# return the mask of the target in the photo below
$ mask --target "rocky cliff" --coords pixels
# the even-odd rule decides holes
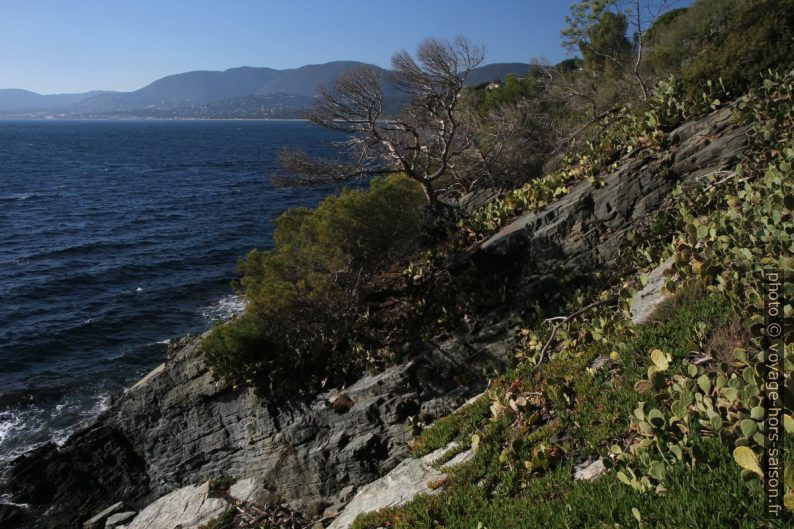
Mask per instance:
[[[564,271],[577,275],[587,275],[612,265],[624,249],[626,235],[639,228],[648,217],[669,203],[669,195],[679,183],[696,179],[734,166],[746,144],[746,127],[736,125],[730,108],[723,108],[700,120],[686,123],[668,134],[666,147],[659,156],[641,151],[619,161],[617,169],[603,176],[598,187],[585,181],[578,184],[564,197],[540,211],[521,215],[475,248],[465,257],[473,261],[483,275],[509,275],[512,280],[514,302],[531,302],[543,295],[537,288]]]
[[[76,526],[90,514],[119,500],[136,509],[176,488],[211,478],[257,476],[265,479],[275,499],[288,502],[311,514],[336,501],[337,492],[346,486],[366,484],[392,468],[407,455],[406,441],[412,436],[407,417],[416,416],[427,422],[452,410],[467,397],[481,390],[486,382],[482,369],[503,366],[513,338],[488,335],[463,337],[438,344],[437,354],[395,366],[376,375],[365,376],[343,391],[332,390],[306,402],[271,402],[249,389],[236,389],[213,380],[194,341],[125,392],[92,426],[74,435],[62,448],[46,444],[14,462],[7,480],[15,502],[30,504],[39,514],[46,510],[45,524],[54,527]]]
[[[45,526],[74,527],[102,508],[121,499],[136,510],[173,489],[224,476],[261,478],[274,502],[282,502],[309,515],[349,498],[339,491],[373,482],[409,455],[406,443],[413,435],[407,423],[410,416],[426,423],[447,413],[486,386],[488,374],[505,366],[510,358],[514,332],[526,305],[540,299],[551,299],[560,270],[585,278],[618,259],[626,235],[660,207],[678,183],[733,166],[746,143],[744,129],[734,124],[728,107],[668,133],[668,148],[660,155],[639,151],[621,160],[616,170],[603,177],[601,186],[579,183],[566,196],[538,213],[526,213],[466,254],[450,260],[450,272],[474,265],[484,282],[497,276],[508,278],[509,300],[475,325],[446,335],[428,348],[429,353],[376,374],[364,376],[348,388],[330,390],[307,402],[274,402],[246,388],[236,389],[215,381],[203,363],[195,341],[184,348],[117,399],[93,425],[74,435],[62,448],[46,444],[16,461],[9,472],[7,485],[15,502],[26,503]]]

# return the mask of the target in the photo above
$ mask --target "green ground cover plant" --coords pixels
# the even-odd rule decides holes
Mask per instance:
[[[772,73],[737,104],[736,118],[750,125],[751,154],[729,174],[713,175],[677,193],[677,207],[649,237],[637,236],[633,267],[648,267],[671,255],[675,262],[666,289],[675,296],[646,325],[632,326],[627,305],[646,275],[618,282],[611,290],[577,297],[564,309],[571,313],[599,299],[618,301],[595,306],[556,334],[554,352],[545,362],[541,353],[551,333],[543,320],[528,322],[517,351],[518,367],[493,381],[488,394],[422,433],[414,448],[421,455],[455,440],[475,446],[474,460],[453,471],[437,495],[420,497],[404,506],[360,516],[355,529],[382,527],[406,528],[639,527],[785,527],[791,523],[794,494],[794,427],[791,392],[785,397],[784,480],[788,510],[781,521],[764,520],[760,449],[764,415],[763,368],[758,320],[761,287],[759,269],[765,266],[791,271],[794,227],[794,181],[791,177],[794,73]],[[595,482],[573,482],[575,462],[600,457],[610,471]],[[785,378],[790,379],[794,364],[790,332],[785,338]],[[794,314],[790,302],[782,311],[789,322]],[[607,359],[600,368],[592,367],[596,358]],[[788,286],[784,297],[792,299],[794,286]]]

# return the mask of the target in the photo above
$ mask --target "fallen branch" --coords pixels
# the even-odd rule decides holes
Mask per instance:
[[[566,316],[558,316],[554,317],[551,317],[544,320],[543,323],[549,323],[553,321],[558,321],[565,320],[566,318]]]
[[[563,140],[558,142],[558,144],[548,155],[550,158],[556,155],[562,150],[566,148],[570,148],[571,145],[576,138],[589,127],[596,124],[603,119],[625,108],[629,103],[617,106],[610,109],[599,114],[584,124],[579,127]]]
[[[724,177],[719,180],[709,185],[704,188],[704,193],[719,186],[735,177],[737,173],[733,171],[722,171],[717,171],[711,174],[717,178]]]
[[[709,362],[714,361],[712,357],[708,355],[704,355],[704,356],[697,359],[692,362],[692,364],[698,366],[709,363]]]
[[[275,529],[304,529],[315,526],[312,521],[306,519],[300,514],[283,505],[275,505],[267,504],[262,507],[247,501],[240,501],[232,497],[227,491],[220,496],[228,503],[230,508],[236,511],[233,519],[222,525],[218,525],[216,529],[230,529],[240,527],[267,527]]]
[[[556,335],[558,330],[561,326],[582,314],[596,307],[601,306],[616,301],[617,297],[614,296],[607,299],[594,302],[582,308],[567,316],[561,317],[563,316],[547,319],[546,321],[560,320],[553,328],[552,332],[541,351],[539,359],[532,371],[537,370],[545,358],[547,352]]]

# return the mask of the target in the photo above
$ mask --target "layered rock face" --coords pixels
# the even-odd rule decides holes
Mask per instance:
[[[213,380],[194,341],[122,395],[93,425],[71,437],[63,447],[44,446],[15,461],[9,472],[7,486],[15,502],[30,504],[35,512],[45,513],[42,524],[52,527],[73,527],[102,508],[119,500],[136,509],[173,490],[223,476],[263,478],[275,498],[311,514],[339,501],[338,491],[372,482],[396,466],[407,454],[406,442],[412,435],[406,423],[409,416],[420,416],[425,423],[447,413],[485,386],[488,374],[505,366],[512,350],[514,332],[525,305],[547,295],[561,269],[585,277],[617,260],[626,234],[663,205],[667,196],[679,182],[732,167],[746,144],[744,130],[733,123],[730,109],[722,109],[699,121],[686,124],[669,135],[670,146],[661,158],[634,156],[621,161],[615,171],[605,176],[601,187],[580,183],[565,197],[540,212],[524,214],[450,267],[475,265],[482,277],[509,276],[510,300],[470,328],[484,329],[478,334],[462,330],[428,346],[428,354],[375,375],[366,375],[347,389],[329,391],[306,402],[275,403],[246,388],[236,389]]]
[[[503,367],[514,340],[504,333],[497,337],[489,335],[460,337],[438,344],[434,355],[392,367],[376,375],[365,376],[342,392],[335,390],[320,395],[310,401],[273,403],[249,389],[235,389],[213,379],[197,348],[198,340],[186,347],[123,394],[94,425],[72,436],[62,448],[47,444],[17,460],[8,474],[8,485],[16,501],[46,512],[44,524],[56,527],[75,526],[101,508],[119,500],[136,509],[176,488],[224,476],[262,478],[270,486],[275,501],[286,501],[312,514],[335,502],[337,492],[348,485],[358,486],[377,479],[407,455],[406,442],[412,435],[406,418],[419,415],[426,421],[450,412],[468,397],[481,390],[486,382],[483,370]]]
[[[602,186],[596,187],[587,182],[578,183],[570,193],[541,211],[527,213],[519,217],[474,249],[468,256],[484,274],[510,274],[514,279],[514,302],[533,301],[544,293],[538,291],[538,282],[564,271],[585,275],[607,268],[616,261],[622,251],[631,251],[624,247],[625,236],[663,206],[671,192],[683,181],[690,181],[720,171],[733,168],[746,145],[746,127],[736,126],[731,108],[723,108],[700,120],[686,123],[668,134],[668,146],[660,156],[644,156],[641,152],[620,161],[616,170],[602,177]]]

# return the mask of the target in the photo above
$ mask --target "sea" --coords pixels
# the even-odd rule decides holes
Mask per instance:
[[[304,121],[0,121],[0,471],[13,458],[43,442],[63,443],[74,431],[107,408],[112,399],[162,361],[168,344],[187,334],[199,333],[243,310],[245,300],[232,289],[238,260],[253,248],[271,248],[274,219],[288,208],[316,205],[333,188],[277,188],[268,178],[281,172],[276,159],[282,147],[301,148],[318,155],[334,155],[336,134]]]

